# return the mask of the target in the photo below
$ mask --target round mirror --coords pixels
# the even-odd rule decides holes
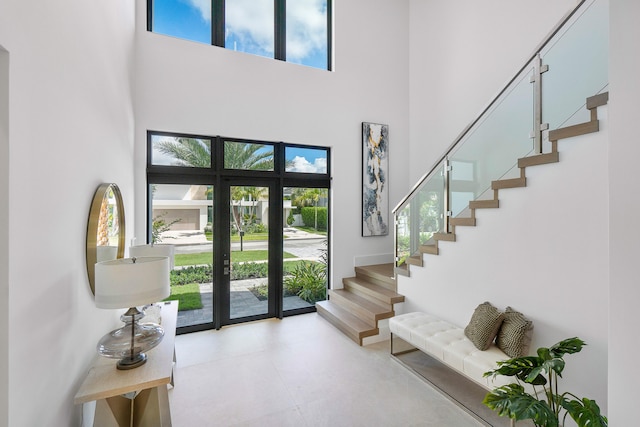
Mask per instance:
[[[90,210],[87,229],[86,250],[86,265],[91,290],[95,295],[95,263],[124,257],[125,229],[124,207],[121,194],[117,185],[112,183],[104,183],[99,186],[94,195]]]

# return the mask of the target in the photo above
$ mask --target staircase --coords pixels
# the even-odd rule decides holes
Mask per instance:
[[[419,247],[419,251],[406,259],[406,267],[395,268],[396,273],[409,276],[410,266],[423,266],[423,254],[439,255],[439,241],[456,242],[455,228],[463,226],[476,226],[476,209],[492,209],[499,208],[499,190],[522,187],[526,187],[526,168],[539,165],[559,162],[559,154],[557,149],[559,140],[600,131],[597,111],[597,107],[608,104],[608,91],[600,94],[587,98],[586,107],[590,112],[590,121],[575,125],[549,131],[548,138],[551,145],[551,152],[547,153],[534,155],[518,159],[519,177],[492,181],[491,188],[493,199],[475,200],[469,202],[468,209],[464,212],[470,212],[470,216],[458,216],[449,220],[449,233],[435,233],[430,241]]]
[[[329,290],[327,301],[316,302],[316,307],[318,314],[327,320],[358,344],[363,345],[363,338],[378,335],[380,331],[378,322],[394,316],[393,304],[405,301],[403,296],[396,293],[396,280],[394,276],[394,265],[390,263],[375,265],[355,267],[355,277],[343,278],[343,289],[333,289]]]

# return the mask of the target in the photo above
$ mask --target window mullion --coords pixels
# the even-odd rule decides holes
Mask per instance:
[[[274,58],[279,60],[286,61],[286,0],[274,0]]]
[[[212,33],[211,35],[212,45],[221,47],[225,47],[225,0],[212,0],[212,6],[211,10],[212,16],[212,24],[211,29]]]

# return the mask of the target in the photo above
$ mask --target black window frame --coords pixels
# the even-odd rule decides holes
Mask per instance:
[[[286,55],[286,0],[273,0],[274,4],[274,59],[287,62]],[[226,48],[225,43],[225,0],[211,0],[211,45],[219,47]],[[333,71],[332,51],[333,33],[332,5],[333,0],[327,0],[327,41],[327,71]],[[153,32],[153,4],[155,0],[147,0],[147,31]]]

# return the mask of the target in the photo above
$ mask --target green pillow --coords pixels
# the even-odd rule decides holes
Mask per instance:
[[[465,336],[473,343],[476,348],[483,351],[488,349],[494,340],[503,321],[504,315],[501,311],[488,302],[484,302],[477,307],[474,312],[469,323],[464,330]]]
[[[521,313],[507,306],[504,316],[504,320],[496,338],[496,345],[506,354],[512,358],[526,356],[531,339],[533,327],[533,322],[529,320]]]

